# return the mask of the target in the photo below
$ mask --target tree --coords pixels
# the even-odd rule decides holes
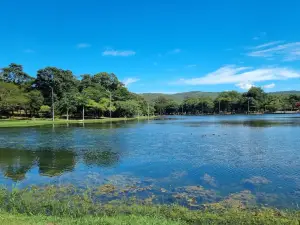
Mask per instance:
[[[175,114],[177,113],[179,108],[179,104],[178,104],[174,101],[173,100],[169,100],[166,105],[166,106],[165,110],[166,114],[170,115]]]
[[[99,84],[107,90],[113,91],[117,89],[118,87],[122,86],[121,82],[118,79],[116,75],[112,73],[101,72],[96,74],[92,77],[92,82],[98,84]]]
[[[30,91],[27,95],[29,99],[29,109],[31,113],[31,115],[36,114],[37,114],[43,104],[44,100],[44,99],[40,91],[36,90],[32,90],[34,91]]]
[[[12,116],[13,115],[15,110],[24,108],[27,103],[28,105],[29,100],[25,93],[16,85],[12,83],[8,83],[0,82],[0,110],[3,112],[11,111]]]
[[[251,87],[245,95],[246,97],[250,99],[251,102],[253,107],[257,110],[261,110],[263,108],[263,104],[265,97],[266,99],[266,94],[263,90],[262,88],[258,87]]]
[[[60,100],[63,96],[63,94],[70,91],[77,87],[78,81],[77,83],[76,79],[71,71],[59,69],[55,67],[45,67],[47,68],[42,69],[37,72],[37,77],[35,83],[36,88],[41,91],[44,97],[47,104],[51,105],[51,90],[53,87],[54,97],[55,101]]]
[[[80,93],[83,89],[89,88],[88,87],[92,86],[92,76],[89,74],[83,74],[85,75],[81,75],[81,80],[79,85],[79,89]]]
[[[59,106],[58,107],[61,111],[66,113],[66,117],[68,121],[69,119],[69,113],[74,111],[76,110],[77,102],[76,96],[77,94],[74,89],[74,91],[72,92],[68,92],[64,93],[62,97],[59,102]]]
[[[12,63],[7,67],[2,68],[2,72],[0,74],[0,81],[3,81],[9,83],[13,83],[17,85],[21,85],[29,82],[33,80],[33,78],[31,77],[23,71],[23,69],[22,65]]]
[[[168,99],[163,96],[159,96],[154,102],[155,102],[155,111],[161,115],[164,114],[168,103]]]
[[[49,117],[50,115],[51,107],[50,107],[47,105],[42,105],[40,108],[39,113],[41,113],[43,117]]]
[[[116,107],[115,115],[119,116],[120,117],[133,117],[137,115],[140,109],[140,107],[137,101],[133,100],[128,100],[126,101],[118,101],[115,103]]]
[[[85,106],[86,108],[89,102],[89,99],[86,93],[85,91],[84,93],[84,89],[82,92],[77,94],[75,97],[77,106],[82,107],[82,118],[84,122],[85,116]]]

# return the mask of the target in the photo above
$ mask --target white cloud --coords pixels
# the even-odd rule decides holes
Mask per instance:
[[[262,88],[267,89],[271,89],[275,87],[275,85],[276,84],[272,83],[270,84],[269,84],[262,86]]]
[[[248,52],[247,55],[253,57],[258,57],[270,59],[274,59],[274,58],[278,57],[284,61],[291,61],[300,60],[300,42],[296,42],[284,43],[281,41],[273,41],[275,42],[271,42],[256,46],[252,48],[252,51]]]
[[[274,42],[270,42],[256,46],[251,49],[259,49],[271,46],[282,43],[284,41],[272,41]]]
[[[195,64],[191,64],[186,66],[188,68],[192,68],[198,66]]]
[[[202,77],[196,78],[187,79],[183,78],[176,82],[174,84],[193,85],[204,85],[227,84],[235,84],[239,87],[246,88],[252,85],[256,82],[268,81],[277,80],[285,80],[295,78],[300,78],[300,72],[296,71],[286,68],[278,67],[262,68],[256,69],[249,67],[239,67],[235,65],[228,65],[223,67],[222,67],[217,70]]]
[[[136,54],[136,52],[131,50],[118,50],[108,49],[103,52],[102,53],[103,56],[121,56],[125,57],[128,56],[132,56]]]
[[[87,43],[80,43],[75,46],[78,48],[87,48],[91,47],[91,45]]]
[[[168,54],[177,54],[181,52],[181,49],[177,48],[176,49],[169,51]]]
[[[249,82],[242,82],[237,84],[236,85],[236,86],[244,90],[249,90],[250,88],[255,86],[253,83]]]
[[[141,79],[133,78],[126,78],[125,81],[124,79],[122,83],[127,87],[131,84],[139,81]]]
[[[35,51],[31,49],[26,49],[25,48],[24,53],[34,53]]]

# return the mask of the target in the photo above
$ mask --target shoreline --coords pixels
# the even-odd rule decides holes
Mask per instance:
[[[59,190],[53,186],[49,186],[41,189],[34,187],[20,190],[15,188],[12,192],[4,188],[0,189],[0,224],[19,224],[23,225],[36,224],[97,224],[136,225],[143,224],[148,225],[161,224],[168,225],[223,224],[299,224],[300,218],[298,210],[279,209],[270,207],[260,207],[255,205],[251,205],[251,198],[246,198],[242,195],[237,196],[233,199],[214,203],[210,203],[202,204],[202,209],[193,209],[192,205],[189,207],[181,206],[177,204],[156,204],[152,202],[152,197],[142,200],[135,198],[124,198],[118,201],[114,200],[107,203],[101,202],[97,197],[105,195],[109,196],[113,196],[113,190],[94,187],[96,196],[92,195],[91,189],[83,192],[77,192],[74,196],[74,190],[71,186],[63,187]]]
[[[141,120],[146,120],[149,118],[146,116],[140,116],[142,117],[124,118],[109,118],[95,119],[77,120],[66,120],[58,119],[54,121],[47,119],[33,119],[21,120],[15,119],[0,120],[0,128],[23,127],[28,127],[41,126],[48,125],[75,124],[94,124],[99,123],[99,124],[103,123],[116,122],[128,121]],[[150,116],[149,119],[153,119],[157,117],[155,116]]]

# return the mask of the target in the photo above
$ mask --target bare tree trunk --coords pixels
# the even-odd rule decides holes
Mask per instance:
[[[84,111],[84,107],[83,105],[82,117],[83,115],[83,122],[84,120],[84,116],[85,118],[84,114],[85,112]]]
[[[69,119],[69,109],[67,109],[67,122]]]

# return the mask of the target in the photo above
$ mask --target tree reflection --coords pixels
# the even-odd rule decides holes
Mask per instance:
[[[0,148],[0,169],[5,177],[9,178],[16,182],[21,181],[25,178],[27,172],[31,170],[32,167],[38,167],[39,174],[42,176],[46,176],[51,177],[58,176],[63,174],[74,170],[76,164],[76,160],[82,160],[86,165],[102,167],[109,167],[115,165],[119,160],[119,154],[109,149],[98,149],[79,152],[72,150],[45,148],[34,150],[36,151],[21,149],[14,149]]]
[[[36,158],[35,154],[31,151],[21,150],[8,149],[4,149],[0,148],[0,168],[3,173],[5,177],[11,178],[14,182],[20,181],[24,179],[26,174],[31,168],[34,165]]]
[[[111,151],[103,151],[95,150],[93,151],[89,151],[85,153],[84,152],[83,158],[85,165],[107,167],[112,166],[118,162],[119,160],[119,154]]]
[[[60,175],[64,173],[65,172],[71,171],[73,170],[76,163],[75,158],[75,153],[71,151],[63,150],[56,150],[46,149],[44,150],[40,150],[36,152],[38,159],[39,173],[44,176],[48,176],[51,177]]]

